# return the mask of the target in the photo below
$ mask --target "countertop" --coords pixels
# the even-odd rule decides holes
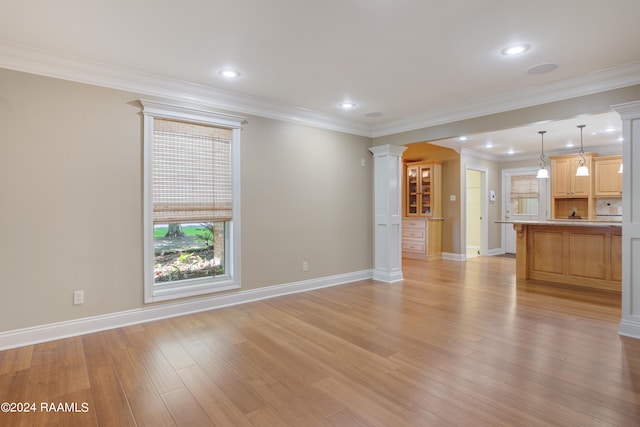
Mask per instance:
[[[439,221],[443,221],[444,219],[444,217],[403,217],[403,220],[420,220]]]
[[[574,220],[570,219],[555,219],[553,220],[533,220],[529,221],[525,220],[503,221],[496,221],[496,223],[511,224],[538,225],[547,225],[570,226],[578,226],[601,227],[622,227],[622,223],[619,221],[593,220],[586,220],[578,219]]]

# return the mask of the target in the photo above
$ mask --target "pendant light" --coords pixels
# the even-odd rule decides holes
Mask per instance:
[[[576,127],[580,128],[581,134],[581,148],[579,154],[581,158],[579,162],[580,166],[577,168],[576,172],[576,176],[589,176],[589,171],[587,166],[585,166],[585,162],[586,162],[584,155],[583,142],[583,128],[587,125],[579,125]]]
[[[544,179],[549,178],[549,174],[547,169],[546,168],[547,165],[545,160],[544,149],[544,133],[546,133],[546,131],[540,131],[538,132],[541,136],[541,154],[540,158],[541,162],[540,164],[540,168],[537,174],[536,178],[540,179]]]

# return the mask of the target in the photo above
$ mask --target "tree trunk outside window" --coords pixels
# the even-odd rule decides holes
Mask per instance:
[[[165,236],[166,237],[184,237],[185,235],[182,229],[181,224],[169,224],[168,230]]]

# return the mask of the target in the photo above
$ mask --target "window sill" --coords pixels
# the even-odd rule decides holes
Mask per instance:
[[[151,296],[145,296],[145,303],[152,303],[189,297],[202,295],[231,290],[238,289],[242,287],[230,279],[218,279],[214,282],[208,277],[203,279],[198,279],[186,280],[178,282],[167,282],[166,284],[154,285]]]

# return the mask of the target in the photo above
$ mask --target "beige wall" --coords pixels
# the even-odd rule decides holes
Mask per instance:
[[[242,228],[243,280],[245,288],[279,284],[372,268],[373,252],[373,160],[369,151],[371,139],[262,118],[251,117],[243,128],[242,171]],[[302,273],[302,261],[309,261],[309,272]],[[363,158],[366,164],[364,168],[360,165]]]
[[[9,330],[143,307],[142,260],[142,139],[140,108],[136,101],[140,95],[0,69],[0,225],[0,332]],[[372,176],[370,139],[257,117],[248,117],[242,133],[242,267],[243,289],[251,289],[372,268]],[[72,306],[72,290],[84,289],[86,304]],[[309,272],[302,272],[302,260],[309,261]],[[360,167],[361,158],[366,159],[366,167]]]

